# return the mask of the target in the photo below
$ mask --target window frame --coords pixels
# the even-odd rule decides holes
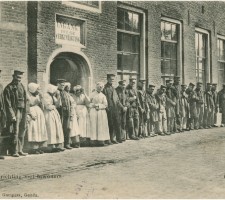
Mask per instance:
[[[177,44],[177,65],[176,63],[177,71],[177,76],[180,76],[181,78],[181,82],[184,82],[184,78],[183,73],[184,72],[183,65],[183,53],[182,55],[183,49],[183,42],[182,38],[183,32],[182,22],[178,20],[169,18],[167,17],[161,17],[160,24],[160,28],[161,26],[161,22],[164,21],[170,23],[176,24],[178,26],[177,41],[162,39],[160,37],[160,49],[161,47],[162,42],[166,42],[175,43]],[[162,82],[167,79],[168,75],[163,75],[161,71],[161,80]],[[161,55],[160,57],[160,61],[162,59]],[[161,68],[161,63],[160,66]]]
[[[140,33],[135,32],[131,31],[127,31],[122,29],[118,29],[117,27],[117,32],[125,33],[133,35],[140,35],[140,44],[139,63],[140,67],[139,68],[139,72],[127,70],[118,70],[118,67],[117,70],[117,74],[121,76],[122,76],[122,80],[123,79],[123,75],[127,75],[127,74],[139,76],[140,79],[146,79],[146,60],[145,40],[146,36],[145,29],[146,18],[145,13],[143,10],[125,5],[123,4],[119,4],[121,5],[117,5],[117,9],[121,9],[125,10],[139,14],[142,19],[141,21],[140,19]],[[117,56],[119,51],[117,49]],[[118,22],[118,19],[117,20]],[[118,37],[117,38],[118,40]]]
[[[218,53],[217,55],[217,68],[218,72],[217,70],[218,75],[218,89],[222,89],[222,85],[224,81],[225,81],[224,79],[222,83],[219,82],[220,80],[220,76],[221,72],[223,72],[223,76],[225,76],[225,57],[224,60],[222,60],[218,57]],[[222,40],[224,43],[225,45],[225,36],[224,36],[217,34],[217,42],[218,44],[218,40]],[[223,64],[224,65],[222,70],[220,65]],[[217,54],[218,52],[219,50],[217,45],[217,47]],[[225,77],[223,78],[225,79]]]
[[[205,84],[208,82],[212,81],[211,80],[212,73],[211,72],[211,64],[210,66],[211,59],[210,54],[211,50],[210,43],[210,35],[209,31],[206,30],[201,28],[196,27],[195,29],[195,33],[194,34],[196,33],[205,34],[207,40],[205,44],[206,44],[206,48],[205,69],[204,68],[205,72]],[[197,63],[197,58],[196,53],[195,51],[195,67]],[[196,66],[195,68],[195,77],[196,75]],[[206,85],[204,85],[203,84],[204,89]],[[196,47],[195,45],[195,49],[196,51]]]
[[[97,13],[102,13],[102,3],[101,1],[97,1],[99,2],[99,6],[98,8],[92,7],[94,6],[89,6],[87,3],[87,5],[79,3],[72,1],[66,1],[62,0],[62,4],[65,5],[76,8],[89,11]]]

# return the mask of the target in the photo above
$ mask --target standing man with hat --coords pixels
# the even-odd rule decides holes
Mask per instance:
[[[204,103],[205,107],[204,112],[204,124],[205,128],[211,128],[213,117],[215,106],[214,104],[213,97],[211,89],[212,89],[212,85],[211,83],[207,83],[206,92],[205,90],[204,97]]]
[[[213,82],[211,91],[212,93],[213,99],[215,107],[215,109],[213,111],[213,118],[211,124],[211,126],[215,126],[215,125],[217,121],[217,114],[219,106],[218,96],[217,89],[217,85],[218,84],[214,83]]]
[[[139,110],[139,132],[138,137],[143,138],[147,136],[147,120],[148,104],[146,102],[146,95],[145,86],[146,80],[144,79],[140,79],[138,83],[138,91],[137,89],[138,98],[140,103]]]
[[[166,104],[167,98],[165,92],[167,87],[163,85],[162,84],[160,88],[157,92],[155,96],[156,96],[156,100],[159,106],[158,113],[158,118],[157,133],[162,136],[169,135],[171,134],[167,132],[167,119],[166,108]]]
[[[172,86],[172,80],[170,79],[168,80],[166,80],[167,88],[166,93],[167,99],[166,104],[167,120],[167,128],[169,133],[173,134],[174,132],[175,115],[176,98],[175,91],[173,87]]]
[[[122,142],[126,140],[126,126],[127,114],[127,110],[129,106],[129,103],[127,98],[126,89],[125,91],[126,85],[126,80],[122,80],[118,82],[119,84],[119,85],[116,89],[117,94],[119,98],[120,102],[124,107],[124,109],[122,108],[120,109],[119,114],[120,119],[121,123],[121,140]]]
[[[120,113],[120,109],[122,109],[126,110],[126,108],[121,104],[116,91],[113,85],[115,79],[115,75],[113,74],[107,74],[107,82],[104,87],[103,92],[107,99],[108,105],[107,110],[106,108],[108,118],[108,122],[110,137],[111,142],[109,143],[118,144],[118,142],[121,142],[121,123],[119,113]]]
[[[190,83],[188,88],[187,88],[186,92],[188,95],[188,99],[190,110],[190,117],[187,123],[188,123],[189,130],[194,130],[195,127],[197,130],[198,124],[198,119],[197,104],[198,98],[195,90],[194,89],[195,85],[192,83]]]
[[[127,87],[126,86],[126,91],[130,108],[129,106],[127,114],[128,126],[128,134],[130,139],[134,140],[138,140],[139,126],[139,114],[138,109],[141,109],[139,100],[136,88],[135,89],[136,83],[136,78],[131,77],[129,80],[129,83]]]
[[[153,94],[155,87],[155,86],[150,84],[146,92],[147,92],[146,97],[146,103],[148,104],[149,112],[149,116],[147,122],[147,126],[148,136],[155,137],[153,136],[156,136],[157,129],[156,131],[157,125],[156,127],[158,120],[159,105],[156,99],[154,94]]]
[[[195,91],[197,96],[196,97],[196,102],[197,118],[197,124],[195,124],[194,128],[197,129],[201,129],[203,128],[203,124],[204,110],[204,92],[202,90],[202,83],[200,82],[198,82],[196,86],[196,87]]]
[[[180,114],[181,120],[180,127],[181,131],[187,130],[188,129],[187,122],[189,118],[190,115],[189,110],[189,104],[187,98],[188,96],[186,92],[187,86],[188,85],[183,84],[181,85],[180,100]]]
[[[225,122],[225,83],[223,83],[223,86],[222,91],[221,89],[218,93],[219,105],[219,110],[221,114],[222,112],[222,123],[224,126]]]
[[[27,120],[28,108],[27,103],[28,101],[26,92],[25,88],[21,82],[22,76],[24,72],[19,71],[15,70],[13,75],[13,79],[12,82],[7,85],[4,90],[4,97],[6,113],[7,121],[7,130],[10,134],[11,138],[10,151],[13,157],[26,156],[27,154],[23,152],[24,138],[27,127]]]
[[[6,115],[5,106],[3,92],[3,86],[0,82],[0,137],[1,135],[2,134],[6,124]],[[0,73],[1,75],[1,71],[0,69]]]
[[[70,122],[72,119],[72,107],[70,99],[70,95],[64,90],[66,81],[65,79],[58,79],[57,82],[58,90],[56,94],[56,97],[59,103],[59,104],[57,108],[58,112],[59,112],[62,124],[64,136],[64,147],[67,149],[72,149],[72,147],[70,145],[71,141],[70,136]],[[64,149],[62,148],[61,148],[62,150]]]
[[[180,78],[179,76],[175,76],[174,79],[173,87],[174,89],[176,99],[175,114],[174,131],[176,132],[180,132],[182,131],[181,122],[181,110],[180,105],[181,107],[180,103],[181,99],[181,93],[180,82]]]

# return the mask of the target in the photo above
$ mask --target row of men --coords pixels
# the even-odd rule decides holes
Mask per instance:
[[[202,128],[209,128],[214,125],[215,115],[219,110],[224,114],[225,86],[217,95],[216,88],[216,84],[208,84],[205,92],[202,91],[202,83],[197,83],[195,91],[194,84],[190,83],[188,87],[185,85],[180,85],[180,78],[175,76],[173,84],[171,79],[166,81],[166,86],[162,85],[154,94],[155,85],[149,85],[145,92],[145,80],[139,80],[136,90],[136,79],[131,77],[127,86],[125,80],[119,81],[119,85],[116,89],[112,86],[115,79],[115,74],[107,74],[107,84],[98,83],[95,90],[89,98],[85,93],[81,86],[75,86],[70,94],[70,84],[63,79],[58,80],[58,86],[49,85],[45,94],[41,95],[38,84],[30,83],[27,92],[21,82],[22,72],[15,70],[13,76],[13,81],[2,92],[0,104],[1,112],[1,128],[6,127],[7,133],[11,133],[11,154],[16,157],[20,155],[26,155],[23,151],[24,135],[28,133],[28,140],[32,145],[35,153],[43,153],[41,148],[46,143],[51,146],[57,151],[61,151],[75,147],[79,147],[81,139],[92,145],[97,142],[98,146],[121,143],[127,139],[127,138],[137,140],[144,137],[159,135],[169,135],[173,133],[188,130]]]

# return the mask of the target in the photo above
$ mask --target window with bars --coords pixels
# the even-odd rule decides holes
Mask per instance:
[[[172,78],[177,75],[178,75],[178,68],[177,70],[178,62],[178,47],[179,41],[178,37],[179,31],[179,24],[174,23],[162,20],[161,23],[161,75],[163,83],[165,83],[165,80],[171,78]]]
[[[225,80],[225,39],[222,39],[218,38],[217,43],[217,48],[218,64],[218,79],[219,87],[220,89],[223,82],[224,84]]]
[[[123,79],[126,77],[130,76],[132,74],[138,75],[140,70],[140,37],[141,33],[140,20],[141,17],[139,13],[138,13],[120,8],[118,8],[117,13],[117,66],[118,74],[124,76]]]
[[[195,34],[195,42],[196,60],[196,82],[202,82],[203,84],[204,87],[206,83],[206,70],[207,52],[207,35],[203,33],[197,32]]]

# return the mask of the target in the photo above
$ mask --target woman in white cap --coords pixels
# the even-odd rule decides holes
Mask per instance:
[[[72,96],[71,96],[70,92],[71,88],[71,85],[68,81],[67,83],[66,81],[64,90],[70,95],[71,106],[71,110],[70,114],[71,112],[70,126],[69,124],[70,129],[70,133],[69,137],[71,138],[72,144],[71,146],[75,148],[79,148],[80,146],[79,138],[80,136],[80,130],[78,124],[76,110],[76,103]]]
[[[28,122],[28,142],[31,144],[32,148],[32,154],[40,154],[44,153],[41,148],[46,145],[47,137],[47,133],[45,119],[42,109],[41,97],[39,94],[39,90],[40,86],[38,84],[34,83],[29,83],[28,86],[28,94],[30,110],[30,118]]]
[[[78,122],[80,130],[80,135],[82,142],[81,140],[81,145],[86,146],[90,145],[88,144],[90,140],[90,121],[89,114],[87,108],[88,107],[90,103],[90,99],[89,98],[86,94],[83,89],[80,85],[78,85],[73,88],[73,92],[72,96],[74,99],[77,105],[76,107],[76,111],[78,118]]]
[[[95,142],[97,146],[105,146],[106,144],[105,142],[110,140],[109,129],[108,124],[108,120],[106,112],[106,109],[108,105],[106,97],[102,92],[104,85],[102,82],[98,82],[96,86],[96,91],[93,92],[90,97],[91,102],[89,108],[90,106],[90,110],[91,134],[91,142],[93,143]]]
[[[63,147],[64,138],[61,120],[60,121],[60,116],[56,108],[56,107],[58,104],[58,102],[55,96],[54,95],[56,94],[57,90],[57,86],[56,86],[49,84],[47,87],[47,91],[43,96],[44,113],[46,121],[47,132],[48,136],[48,145],[52,148],[52,152],[57,152],[66,150]]]

